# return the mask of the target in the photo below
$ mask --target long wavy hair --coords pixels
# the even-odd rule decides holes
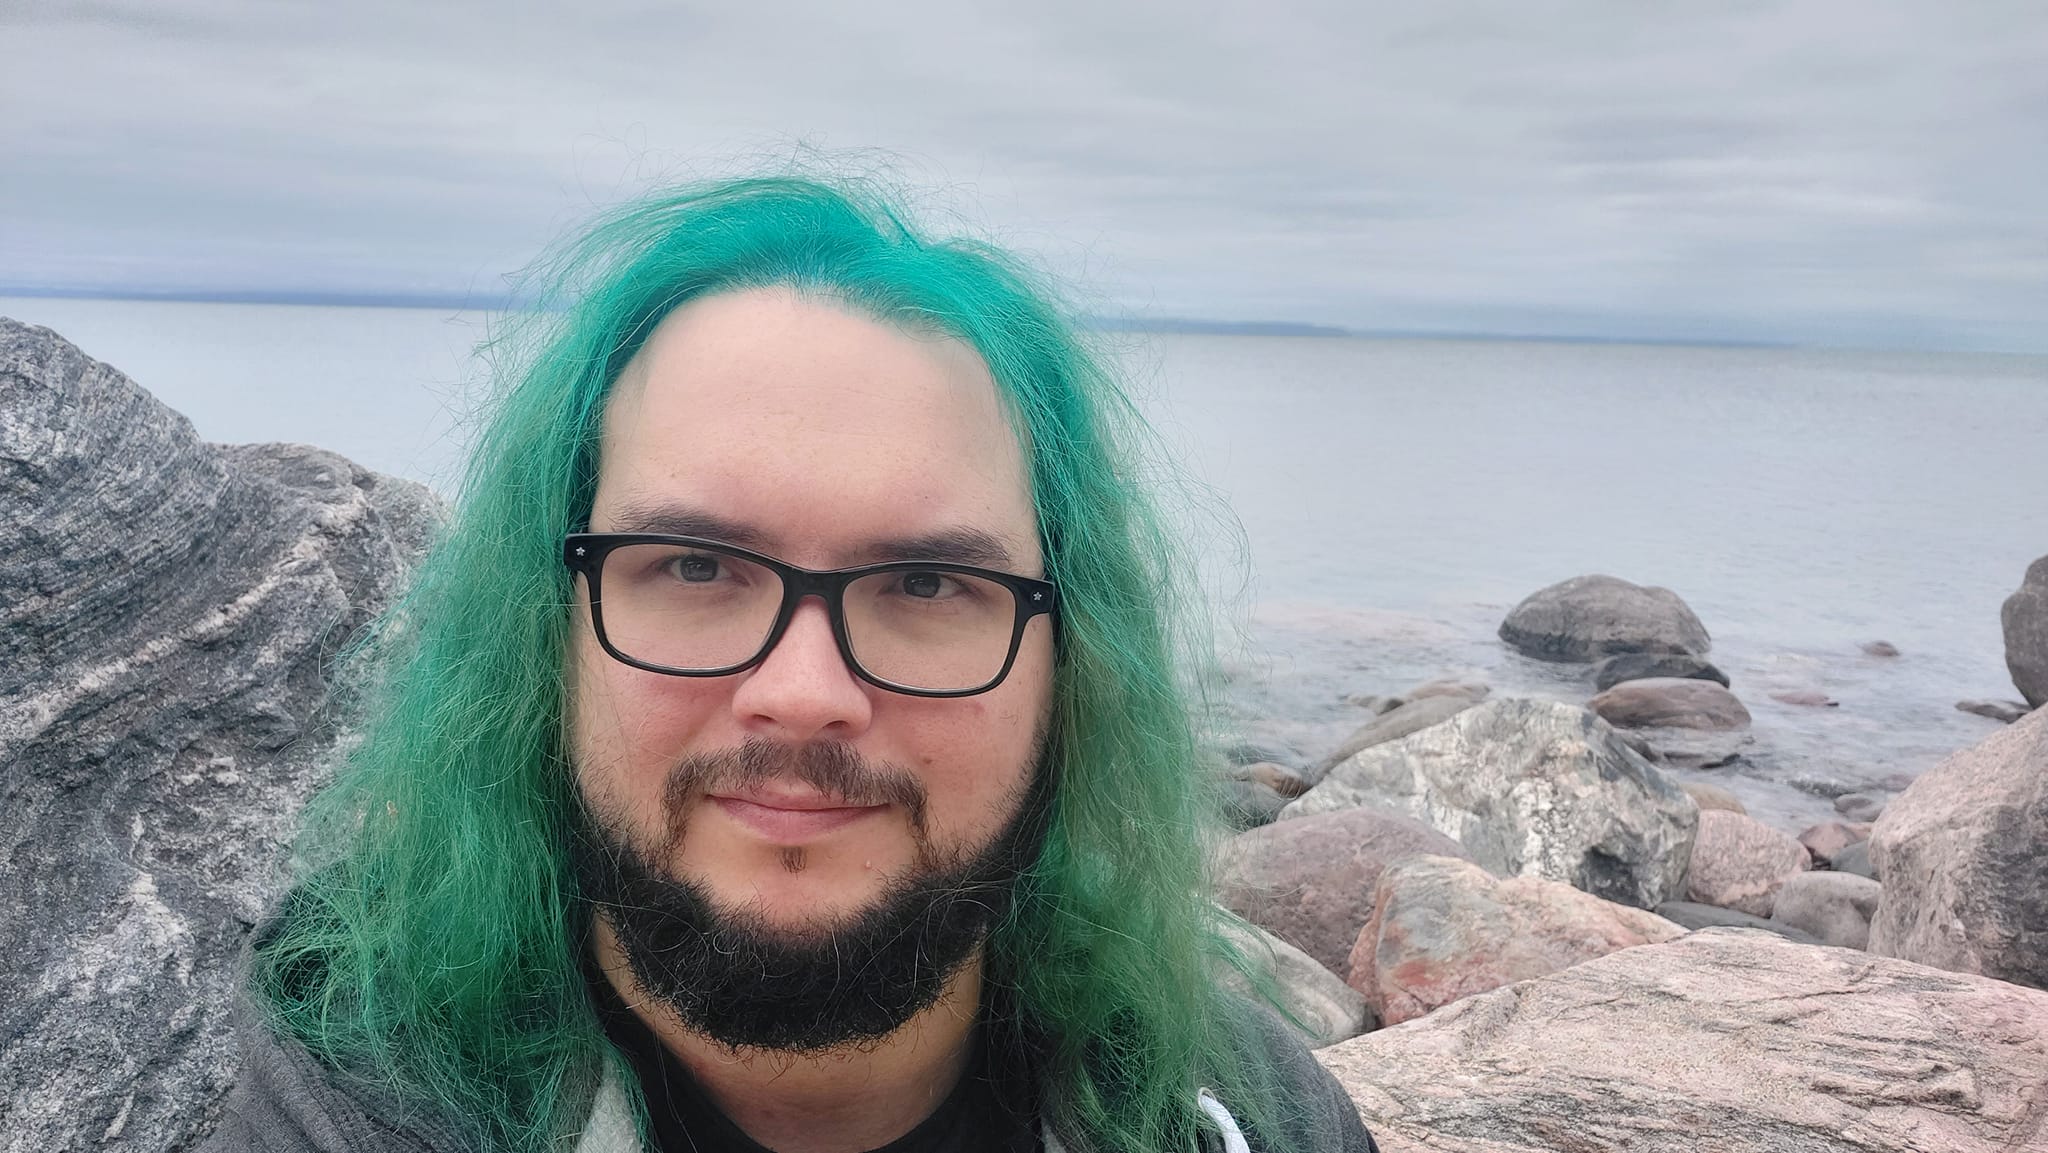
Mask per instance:
[[[1149,492],[1145,421],[1040,277],[995,246],[920,235],[886,193],[862,182],[781,175],[686,187],[615,208],[534,270],[526,308],[495,344],[497,389],[449,525],[401,600],[357,646],[348,665],[358,739],[306,812],[290,900],[255,948],[252,980],[275,1031],[426,1115],[458,1119],[485,1149],[537,1149],[579,1126],[610,1051],[591,1011],[578,955],[589,921],[566,860],[578,804],[561,728],[572,587],[558,554],[562,535],[585,526],[597,476],[600,421],[611,385],[656,324],[680,304],[708,294],[774,285],[817,293],[877,320],[956,337],[974,347],[993,372],[1026,447],[1046,565],[1063,599],[1049,744],[1056,774],[1044,846],[987,947],[989,975],[1032,1040],[1049,1118],[1067,1143],[1111,1152],[1192,1148],[1202,1124],[1195,1091],[1211,1086],[1255,1127],[1276,1108],[1262,1063],[1245,1059],[1241,1017],[1214,991],[1217,956],[1246,965],[1221,939],[1204,887],[1204,840],[1215,799],[1198,753],[1186,672],[1206,657],[1183,556]]]

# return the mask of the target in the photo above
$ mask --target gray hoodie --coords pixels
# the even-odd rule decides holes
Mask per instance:
[[[224,1105],[222,1121],[200,1153],[456,1153],[473,1149],[475,1143],[446,1121],[395,1106],[331,1070],[301,1045],[276,1038],[255,1012],[244,1011],[241,1031],[243,1068]],[[1272,1014],[1256,1009],[1247,1013],[1246,1041],[1255,1058],[1268,1060],[1295,1097],[1295,1119],[1285,1132],[1263,1141],[1243,1134],[1229,1109],[1204,1089],[1197,1102],[1217,1128],[1206,1135],[1209,1153],[1378,1153],[1352,1104],[1334,1079]],[[593,1090],[590,1111],[579,1129],[559,1136],[562,1153],[642,1153],[630,1098],[611,1062]],[[1069,1148],[1050,1127],[1041,1127],[1045,1153],[1065,1153]]]

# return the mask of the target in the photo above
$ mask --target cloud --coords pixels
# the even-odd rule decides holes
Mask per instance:
[[[11,66],[1,77],[0,280],[20,288],[482,293],[591,208],[661,177],[699,174],[808,143],[881,151],[983,226],[1077,276],[1112,307],[1154,314],[1420,328],[2048,349],[2048,219],[2036,201],[2048,173],[2048,10],[2028,0],[1877,5],[1844,0],[1680,6],[1577,2],[1226,6],[1050,2],[1004,9],[950,4],[711,6],[594,1],[577,6],[377,0],[331,5],[235,0],[31,2],[0,15]]]

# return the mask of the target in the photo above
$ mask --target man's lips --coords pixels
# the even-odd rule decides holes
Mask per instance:
[[[736,794],[713,794],[707,799],[730,818],[772,843],[794,845],[803,843],[884,811],[888,805],[849,805],[837,799],[814,793],[747,792]]]

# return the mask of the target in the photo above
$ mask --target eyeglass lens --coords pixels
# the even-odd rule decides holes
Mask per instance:
[[[617,650],[636,661],[680,671],[720,670],[743,664],[761,652],[785,598],[779,574],[742,557],[698,545],[639,543],[615,547],[605,558],[601,579],[601,614],[607,638]],[[907,688],[950,692],[984,685],[1001,672],[1016,630],[1016,599],[1009,586],[969,574],[935,568],[877,572],[849,581],[842,596],[844,624],[854,659],[872,676]]]

